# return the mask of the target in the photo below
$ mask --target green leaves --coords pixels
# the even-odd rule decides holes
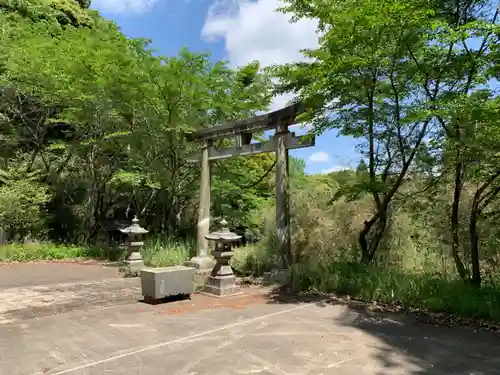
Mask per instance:
[[[231,225],[245,227],[250,223],[255,212],[261,209],[267,199],[274,197],[275,186],[274,177],[274,155],[266,154],[262,154],[249,157],[242,157],[226,160],[213,166],[212,191],[213,213],[214,217],[223,217],[231,221]]]
[[[90,0],[0,0],[0,9],[4,8],[8,11],[28,18],[35,22],[40,21],[45,21],[63,26],[70,25],[76,27],[92,27],[94,24],[92,17],[86,9],[90,6]]]

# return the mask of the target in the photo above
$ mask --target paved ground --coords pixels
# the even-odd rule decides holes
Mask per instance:
[[[105,267],[93,265],[84,265],[68,263],[53,262],[53,263],[48,262],[46,263],[26,263],[0,264],[0,289],[5,288],[64,283],[103,280],[113,278],[118,278],[117,267]]]
[[[328,303],[279,303],[263,289],[248,288],[245,295],[222,300],[196,295],[190,300],[151,306],[138,301],[138,280],[129,279],[95,284],[83,283],[46,286],[45,296],[51,301],[42,306],[19,299],[17,309],[3,309],[4,323],[0,325],[0,374],[11,375],[113,374],[224,375],[228,374],[295,375],[360,374],[500,375],[500,340],[497,335],[461,329],[441,328],[419,323],[407,317],[375,315],[352,310],[345,307]],[[0,287],[0,307],[5,305],[15,289]],[[67,299],[56,297],[66,292]]]

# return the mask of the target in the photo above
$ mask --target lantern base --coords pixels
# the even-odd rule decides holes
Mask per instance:
[[[140,272],[141,269],[145,268],[145,267],[144,263],[140,254],[140,252],[133,252],[129,257],[128,259],[124,260],[122,266],[120,267],[120,271],[124,273],[128,276],[138,276]]]
[[[220,276],[212,277],[214,276],[209,276],[203,290],[203,294],[212,296],[221,297],[226,297],[238,295],[242,293],[236,284],[236,278],[233,274],[228,276]]]

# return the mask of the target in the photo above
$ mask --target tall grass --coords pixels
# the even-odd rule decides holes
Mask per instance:
[[[184,263],[194,255],[195,246],[194,241],[182,241],[165,238],[161,236],[156,236],[148,239],[141,251],[141,252],[145,265],[152,267],[166,267],[185,264]]]
[[[294,265],[292,275],[292,285],[295,290],[328,293],[335,293],[349,295],[368,302],[379,302],[398,305],[405,308],[416,308],[431,311],[451,313],[470,318],[479,318],[500,321],[500,289],[499,284],[493,282],[478,289],[456,278],[447,278],[437,273],[423,273],[419,274],[404,272],[396,269],[347,263],[333,262],[329,264],[316,264]]]

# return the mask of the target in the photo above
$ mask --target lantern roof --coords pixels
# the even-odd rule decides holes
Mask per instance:
[[[145,234],[149,232],[149,231],[139,225],[139,221],[136,215],[133,220],[131,225],[123,229],[120,229],[121,232],[125,234]]]
[[[207,240],[223,242],[236,242],[242,238],[242,236],[238,235],[237,234],[232,232],[228,229],[228,225],[227,221],[223,219],[220,223],[221,227],[219,230],[208,234],[209,235],[204,235]]]

